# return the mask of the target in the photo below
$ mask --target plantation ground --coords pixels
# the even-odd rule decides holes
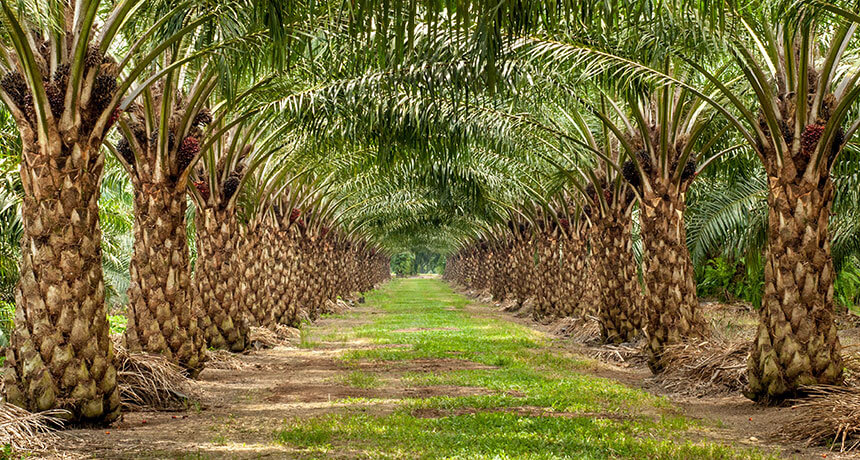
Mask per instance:
[[[437,279],[399,279],[368,295],[365,303],[343,315],[330,316],[304,329],[293,345],[256,351],[221,365],[232,369],[208,369],[201,374],[201,405],[182,413],[128,413],[122,422],[108,429],[65,430],[53,456],[76,458],[504,458],[821,458],[826,452],[791,446],[777,447],[772,437],[777,423],[789,409],[761,409],[738,397],[697,400],[672,400],[641,390],[649,388],[648,375],[600,364],[575,353],[575,346],[550,337],[545,333],[490,306],[472,303]]]

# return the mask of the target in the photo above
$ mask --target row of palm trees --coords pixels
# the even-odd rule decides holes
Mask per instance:
[[[99,201],[106,155],[113,155],[127,172],[133,190],[134,240],[129,266],[128,326],[124,339],[130,350],[162,354],[194,376],[204,368],[207,347],[242,351],[248,346],[248,325],[299,325],[304,319],[314,319],[338,297],[365,290],[388,277],[387,257],[340,222],[336,206],[320,198],[324,180],[286,159],[304,139],[282,114],[318,109],[312,102],[315,83],[306,79],[319,52],[314,34],[341,26],[324,4],[283,5],[279,2],[146,2],[130,0],[110,4],[95,0],[3,3],[2,97],[20,135],[20,258],[15,296],[15,328],[8,348],[4,381],[6,401],[32,410],[67,409],[75,422],[109,422],[119,415],[119,397],[106,311]],[[187,228],[189,195],[193,204],[195,257],[193,275]]]
[[[751,362],[750,395],[759,400],[783,399],[804,383],[833,383],[842,378],[839,345],[833,324],[833,270],[827,222],[834,195],[829,176],[857,130],[856,15],[842,5],[779,1],[744,4],[704,2],[561,2],[478,0],[449,6],[436,2],[250,2],[185,3],[34,0],[3,5],[2,97],[20,133],[21,261],[15,299],[18,312],[5,375],[8,400],[32,409],[68,407],[76,420],[110,420],[118,408],[107,328],[99,200],[107,151],[126,169],[134,195],[134,252],[129,262],[129,347],[166,355],[193,374],[201,369],[205,344],[236,350],[247,347],[246,323],[289,324],[317,314],[320,302],[387,278],[386,257],[372,245],[392,250],[417,246],[448,252],[479,242],[469,270],[453,259],[450,274],[469,281],[488,254],[502,254],[512,263],[492,271],[493,289],[518,299],[542,290],[536,312],[582,312],[587,305],[566,303],[566,291],[542,286],[570,286],[598,307],[606,340],[622,341],[645,329],[654,371],[666,345],[707,334],[699,313],[684,217],[687,192],[726,157],[739,153],[754,155],[767,176],[768,230],[761,326]],[[640,291],[631,235],[634,224],[640,229],[644,280]],[[196,259],[192,260],[186,238],[190,195],[194,218]],[[524,276],[536,251],[542,255],[540,278]],[[344,281],[357,272],[368,279]]]
[[[519,133],[546,141],[545,159],[563,174],[572,196],[559,205],[543,204],[544,212],[518,210],[532,216],[526,229],[496,229],[452,259],[448,276],[479,288],[499,276],[498,258],[507,258],[514,267],[501,267],[501,283],[529,284],[519,271],[537,268],[541,287],[549,274],[540,264],[553,265],[565,257],[587,258],[588,273],[598,288],[593,306],[601,320],[605,341],[626,341],[639,330],[646,332],[651,369],[660,372],[664,347],[709,334],[698,310],[694,270],[685,227],[686,196],[697,179],[726,157],[738,152],[755,154],[766,178],[767,220],[760,322],[749,362],[749,397],[766,403],[794,396],[803,385],[841,383],[843,369],[834,315],[834,283],[836,276],[831,254],[830,215],[835,196],[831,173],[839,165],[860,125],[857,113],[860,91],[856,41],[857,15],[844,5],[824,2],[758,2],[750,4],[688,2],[674,9],[653,4],[653,10],[621,11],[615,17],[625,27],[586,24],[584,33],[567,29],[563,19],[536,26],[530,36],[517,39],[509,55],[542,90],[520,105],[530,113],[518,123]],[[544,312],[549,291],[512,287],[518,300],[536,293],[536,312]],[[641,235],[642,284],[637,279],[631,231],[634,221]],[[566,288],[564,297],[584,298],[585,289]],[[568,230],[579,225],[588,230],[585,235]],[[572,311],[563,305],[555,311]]]

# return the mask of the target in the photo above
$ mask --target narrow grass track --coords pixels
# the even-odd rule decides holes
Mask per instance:
[[[439,372],[408,372],[398,376],[400,383],[412,386],[448,386],[489,390],[486,394],[448,395],[403,399],[392,414],[370,415],[361,410],[361,404],[373,404],[373,400],[355,400],[357,409],[291,422],[276,434],[277,441],[302,449],[302,457],[341,456],[392,458],[694,458],[766,458],[761,452],[735,450],[727,446],[683,440],[691,436],[697,424],[676,415],[668,403],[649,394],[579,372],[590,364],[577,358],[557,356],[546,350],[549,341],[538,333],[515,323],[471,315],[464,307],[468,301],[437,279],[396,280],[367,298],[369,304],[381,310],[372,323],[344,331],[318,331],[320,341],[369,340],[376,344],[408,346],[354,350],[343,354],[345,363],[393,363],[418,360],[465,360],[468,368]],[[389,382],[384,374],[353,371],[349,380],[353,384],[386,386]]]
[[[85,443],[70,447],[70,452],[102,458],[383,458],[544,459],[665,458],[670,459],[779,458],[773,453],[709,441],[710,422],[686,419],[666,400],[587,373],[594,363],[569,353],[560,353],[542,333],[499,317],[491,307],[473,304],[437,279],[397,279],[367,296],[365,304],[345,314],[330,317],[304,329],[296,346],[263,350],[246,357],[253,366],[238,372],[207,370],[203,375],[203,387],[219,396],[209,410],[193,411],[183,420],[164,414],[129,414],[113,435],[85,429],[76,433]]]

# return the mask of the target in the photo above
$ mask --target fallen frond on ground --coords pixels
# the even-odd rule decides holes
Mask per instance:
[[[842,351],[843,360],[843,364],[845,371],[844,380],[845,378],[845,384],[849,386],[860,387],[860,345],[845,346]]]
[[[261,327],[251,327],[249,333],[249,341],[252,347],[256,349],[265,349],[272,348],[281,344],[281,341],[275,332],[267,328]]]
[[[658,376],[658,380],[667,389],[684,393],[700,395],[706,394],[740,392],[748,384],[747,375],[747,360],[751,344],[747,341],[713,338],[705,341],[684,343],[667,346],[663,354],[664,372]]]
[[[567,317],[559,319],[551,325],[551,332],[555,335],[571,339],[576,342],[583,343],[597,343],[600,339],[600,324],[597,318],[592,316],[586,316],[582,317]]]
[[[806,388],[807,397],[799,401],[792,407],[794,415],[793,419],[782,428],[782,435],[789,440],[804,442],[809,446],[831,443],[831,450],[837,449],[841,452],[849,452],[860,448],[860,388],[829,386],[815,386]]]
[[[623,366],[644,365],[647,359],[642,349],[642,343],[638,342],[631,343],[594,345],[589,347],[587,353],[592,358],[605,362]]]
[[[246,367],[246,363],[239,358],[237,354],[223,349],[216,350],[208,350],[207,353],[208,358],[206,364],[206,368],[210,369],[227,370],[238,370]]]
[[[300,333],[298,329],[278,324],[270,328],[256,327],[250,327],[249,339],[252,346],[257,349],[266,349],[298,342],[300,337]]]
[[[347,311],[351,308],[350,304],[342,299],[338,299],[335,301],[330,300],[330,299],[325,301],[322,310],[322,314],[339,314],[343,313]]]
[[[63,418],[68,412],[64,410],[52,410],[36,413],[32,413],[14,405],[3,402],[0,406],[0,445],[7,445],[16,450],[47,449],[56,438],[55,428],[63,426]]]
[[[187,409],[189,402],[195,393],[194,382],[186,377],[179,367],[171,363],[163,356],[145,353],[131,353],[115,340],[114,347],[114,358],[117,369],[117,381],[124,410],[153,410],[174,411]]]

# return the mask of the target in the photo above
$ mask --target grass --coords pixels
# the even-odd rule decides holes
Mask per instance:
[[[361,388],[363,389],[379,387],[382,383],[376,375],[360,371],[354,371],[344,375],[344,383],[349,386],[356,388]]]
[[[298,458],[324,458],[335,454],[366,458],[453,458],[486,459],[528,458],[543,459],[662,458],[749,459],[774,458],[765,453],[714,443],[688,441],[696,435],[697,423],[680,416],[666,400],[584,372],[594,364],[589,360],[553,347],[552,341],[528,328],[465,309],[470,302],[436,279],[397,279],[367,296],[367,303],[382,313],[373,315],[373,321],[324,339],[371,341],[381,347],[355,349],[343,355],[346,365],[370,360],[408,369],[399,375],[398,385],[412,387],[454,386],[481,389],[461,396],[439,396],[402,399],[393,413],[379,414],[362,410],[349,410],[309,419],[288,421],[274,433],[275,441],[298,449]],[[363,388],[378,387],[384,383],[374,375],[356,370],[345,377],[347,385]],[[416,361],[441,363],[448,371],[427,372],[413,365]],[[309,348],[315,343],[308,338],[305,342]],[[540,416],[554,411],[557,416]]]
[[[108,319],[110,327],[111,334],[124,333],[127,327],[128,318],[124,315],[120,314],[121,315],[108,315]]]

